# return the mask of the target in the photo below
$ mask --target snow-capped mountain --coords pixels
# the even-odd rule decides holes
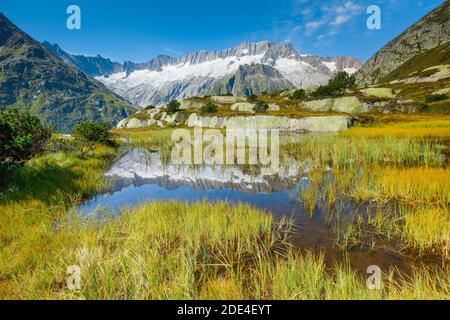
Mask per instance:
[[[212,88],[216,88],[227,79],[231,79],[246,65],[252,66],[252,74],[256,69],[263,73],[266,71],[270,72],[270,76],[261,75],[257,81],[246,81],[244,89],[241,84],[238,90],[232,90],[232,86],[221,86],[226,88],[230,87],[230,93],[243,92],[247,94],[260,94],[262,89],[288,89],[294,87],[308,88],[326,83],[335,72],[344,70],[350,73],[356,72],[362,64],[356,59],[348,57],[325,58],[308,55],[302,55],[290,44],[276,44],[265,41],[261,42],[245,42],[233,48],[214,52],[200,51],[191,53],[179,58],[175,58],[161,55],[145,63],[138,64],[130,62],[123,63],[120,71],[109,74],[91,74],[109,88],[126,99],[133,104],[142,106],[153,105],[159,106],[173,99],[204,95],[210,93]],[[83,66],[83,70],[91,70],[90,66]],[[260,67],[256,65],[264,65],[270,68]]]

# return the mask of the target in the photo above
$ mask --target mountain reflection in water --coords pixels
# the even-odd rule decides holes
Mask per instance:
[[[171,164],[173,163],[164,164],[159,152],[150,152],[145,149],[136,148],[128,151],[116,162],[105,175],[111,181],[111,188],[108,193],[95,197],[78,208],[79,212],[86,214],[92,214],[96,212],[118,214],[122,209],[136,206],[142,203],[158,200],[174,200],[190,202],[199,200],[238,202],[249,204],[261,209],[266,209],[276,215],[292,215],[298,205],[298,196],[301,183],[306,183],[306,177],[295,161],[288,161],[287,165],[282,166],[276,175],[263,174],[256,168],[255,172],[248,172],[240,166],[203,165],[193,166]]]

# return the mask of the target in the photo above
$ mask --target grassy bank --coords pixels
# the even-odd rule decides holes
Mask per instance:
[[[360,243],[361,234],[375,234],[384,239],[394,239],[402,244],[402,250],[415,256],[438,255],[448,264],[450,247],[450,171],[447,166],[448,160],[445,155],[447,149],[446,142],[450,137],[448,120],[424,118],[415,122],[399,121],[382,124],[375,127],[354,128],[335,136],[312,138],[286,147],[286,154],[304,165],[309,165],[312,171],[309,175],[310,183],[303,191],[300,200],[312,214],[319,203],[324,204],[331,213],[337,211],[337,216],[341,214],[344,198],[359,203],[370,203],[376,212],[365,216],[357,214],[359,220],[344,221],[348,228],[342,232],[354,236],[353,243]],[[355,229],[366,231],[360,231],[355,235]],[[331,174],[325,167],[331,168]]]
[[[381,237],[395,238],[403,244],[405,250],[421,255],[438,254],[444,258],[443,268],[422,266],[415,269],[410,277],[400,276],[393,270],[383,270],[382,290],[368,290],[365,285],[366,275],[356,273],[345,264],[332,266],[326,264],[323,255],[296,252],[289,245],[292,227],[289,221],[275,222],[270,215],[242,205],[234,207],[221,203],[154,203],[124,211],[121,216],[100,222],[80,220],[71,207],[82,199],[102,191],[106,186],[101,175],[116,155],[117,149],[99,146],[83,159],[64,153],[49,154],[33,160],[14,172],[8,179],[8,189],[1,191],[0,200],[0,298],[5,299],[447,299],[450,295],[450,271],[445,259],[448,255],[450,176],[442,155],[442,145],[437,139],[351,134],[307,139],[283,149],[284,156],[294,157],[299,163],[311,165],[310,183],[301,201],[309,201],[312,208],[320,199],[330,203],[330,210],[339,199],[346,197],[359,201],[371,200],[380,205],[377,212],[366,217],[364,223]],[[158,148],[166,146],[172,130],[137,130],[120,132],[125,141],[134,145]],[[78,265],[81,269],[81,291],[72,291],[66,287],[67,266]],[[330,180],[326,165],[331,167],[334,178]]]
[[[16,248],[15,256],[28,264],[20,266],[16,264],[5,270],[5,264],[11,265],[11,261],[2,261],[1,298],[91,299],[422,299],[446,299],[450,293],[450,276],[448,272],[424,268],[416,270],[412,277],[394,281],[394,270],[386,271],[383,277],[383,286],[381,290],[368,290],[365,286],[365,277],[357,274],[344,265],[326,268],[322,255],[297,254],[285,245],[289,232],[289,224],[276,227],[270,215],[264,214],[245,206],[231,207],[225,204],[200,203],[189,205],[178,203],[156,203],[143,206],[128,212],[118,219],[108,221],[100,225],[93,223],[84,224],[62,217],[58,221],[58,228],[52,229],[41,220],[26,238],[34,243],[33,247],[25,246],[27,241],[20,241],[22,246]],[[71,291],[66,288],[66,267],[76,264],[81,268],[81,291]],[[41,241],[35,241],[38,234]]]

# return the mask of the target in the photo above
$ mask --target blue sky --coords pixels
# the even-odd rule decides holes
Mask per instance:
[[[241,42],[267,40],[280,43],[292,43],[300,52],[325,56],[350,55],[366,60],[380,48],[420,18],[443,2],[443,0],[325,0],[130,0],[123,1],[115,0],[41,0],[37,1],[23,0],[0,0],[0,10],[18,26],[39,41],[47,40],[53,43],[57,43],[68,52],[89,55],[101,55],[120,62],[127,60],[138,62],[144,62],[159,54],[179,56],[188,52],[202,50],[220,50],[234,46]],[[66,9],[71,3],[81,7],[82,29],[69,31],[66,26]],[[370,30],[366,28],[367,7],[374,4],[380,6],[382,15],[382,30]]]

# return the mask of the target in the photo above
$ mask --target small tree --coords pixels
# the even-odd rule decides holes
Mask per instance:
[[[97,143],[110,144],[112,140],[112,135],[110,131],[112,128],[110,124],[105,122],[81,121],[73,128],[72,132],[72,136],[76,139],[86,141],[84,142]]]
[[[260,101],[257,101],[255,106],[253,110],[257,113],[265,113],[269,108],[268,104],[264,102]]]
[[[203,106],[202,105],[201,112],[204,113],[216,113],[218,109],[218,106],[211,102],[208,102],[208,103]]]
[[[306,91],[303,89],[299,89],[294,92],[293,93],[290,97],[292,100],[303,100],[306,96]]]
[[[166,112],[169,114],[173,114],[179,111],[180,105],[180,103],[176,100],[171,100],[166,107]]]
[[[20,164],[30,159],[43,151],[46,144],[52,134],[51,128],[44,126],[38,117],[32,115],[28,112],[20,112],[16,110],[0,110],[0,169],[16,164]]]
[[[112,135],[110,131],[112,127],[109,123],[103,122],[81,121],[73,128],[72,132],[72,136],[74,139],[74,149],[80,153],[80,157],[82,158],[88,153],[94,150],[96,143],[109,144],[113,144]]]
[[[426,102],[429,103],[435,102],[438,101],[447,100],[449,97],[445,94],[431,94],[426,96]]]
[[[356,77],[347,73],[347,72],[342,71],[335,74],[332,79],[330,79],[327,85],[318,87],[312,94],[315,98],[331,97],[338,96],[343,94],[349,89],[355,89]]]

